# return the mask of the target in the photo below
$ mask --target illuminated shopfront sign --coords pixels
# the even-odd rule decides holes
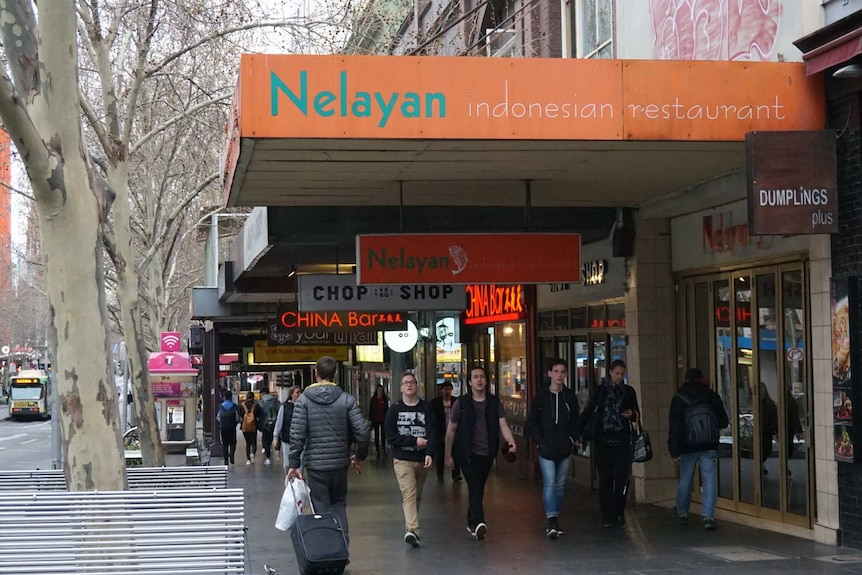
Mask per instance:
[[[483,285],[467,285],[468,307],[464,316],[464,323],[468,325],[515,321],[525,319],[523,285]]]
[[[277,321],[280,329],[285,330],[291,330],[325,332],[379,330],[404,330],[407,325],[407,315],[403,312],[369,312],[347,311],[321,312],[304,312],[289,310],[279,310]]]

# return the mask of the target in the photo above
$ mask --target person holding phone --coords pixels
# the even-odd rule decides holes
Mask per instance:
[[[598,422],[594,443],[599,479],[600,504],[604,528],[610,528],[625,525],[625,510],[632,463],[631,443],[633,434],[632,423],[640,418],[640,414],[636,390],[625,383],[626,365],[622,360],[614,360],[610,366],[610,380],[605,379],[594,393],[589,404],[581,416],[580,432],[595,409]]]

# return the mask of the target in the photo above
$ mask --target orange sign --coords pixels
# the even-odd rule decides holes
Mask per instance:
[[[802,63],[778,63],[571,59],[368,56],[243,55],[238,90],[240,132],[243,138],[348,138],[590,140],[696,140],[742,141],[749,130],[821,130],[825,124],[823,79],[807,77]]]
[[[357,284],[462,284],[485,283],[542,283],[565,282],[576,283],[580,281],[580,234],[530,234],[426,234],[404,235],[357,235]]]
[[[522,320],[525,316],[523,301],[523,285],[502,286],[494,285],[468,285],[466,289],[469,301],[463,323],[467,325]]]

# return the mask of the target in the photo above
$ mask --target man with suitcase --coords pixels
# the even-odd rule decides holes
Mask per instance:
[[[295,477],[303,478],[300,461],[305,465],[304,477],[311,492],[311,499],[317,514],[335,512],[347,541],[349,541],[346,508],[348,472],[351,462],[364,460],[367,456],[370,438],[370,431],[354,397],[340,389],[335,382],[337,374],[337,362],[331,357],[326,356],[319,359],[316,366],[316,383],[309,386],[295,402],[290,429],[290,441],[288,479]],[[354,440],[357,445],[356,455],[350,456],[351,444]]]

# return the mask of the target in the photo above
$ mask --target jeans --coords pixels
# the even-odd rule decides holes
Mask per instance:
[[[386,443],[384,424],[383,422],[374,422],[372,425],[373,432],[374,434],[375,446],[377,454],[385,453]]]
[[[473,528],[480,523],[485,522],[483,503],[485,485],[488,478],[493,460],[491,456],[483,456],[473,453],[469,462],[462,462],[461,469],[468,488],[468,504],[467,523],[469,527]]]
[[[620,518],[624,516],[632,461],[630,442],[623,441],[618,443],[610,444],[596,441],[597,461],[600,492],[600,506],[604,523],[614,523]]]
[[[538,463],[542,475],[543,483],[542,498],[546,516],[547,518],[556,517],[560,514],[566,481],[570,461],[568,457],[558,461],[551,460],[538,456]]]
[[[707,518],[714,518],[717,499],[717,467],[718,453],[715,449],[681,455],[679,462],[679,482],[676,495],[676,513],[681,516],[688,514],[691,500],[692,484],[695,469],[695,465],[699,462],[701,479],[703,488],[702,499],[702,517]]]
[[[265,455],[266,460],[271,458],[272,445],[274,437],[273,436],[273,431],[268,431],[264,429],[261,431],[262,435],[262,449]]]
[[[343,470],[333,471],[319,471],[311,469],[306,469],[305,478],[311,493],[311,498],[315,513],[321,513],[334,512],[339,519],[346,538],[349,545],[349,532],[346,512],[348,479],[348,468]]]
[[[424,467],[424,462],[417,462],[395,459],[393,465],[396,477],[402,494],[403,508],[405,519],[405,526],[407,531],[420,535],[418,514],[421,502],[422,490],[429,470]]]
[[[257,431],[251,432],[246,432],[242,432],[245,439],[246,447],[246,454],[247,460],[252,460],[256,454],[257,448]]]
[[[435,459],[436,471],[438,478],[442,479],[444,476],[445,452],[445,439],[438,439],[438,447]],[[453,480],[461,476],[460,466],[456,462],[452,471],[452,476]]]
[[[224,464],[228,466],[228,463],[234,463],[234,459],[237,443],[236,428],[221,428],[221,438],[224,456]]]

